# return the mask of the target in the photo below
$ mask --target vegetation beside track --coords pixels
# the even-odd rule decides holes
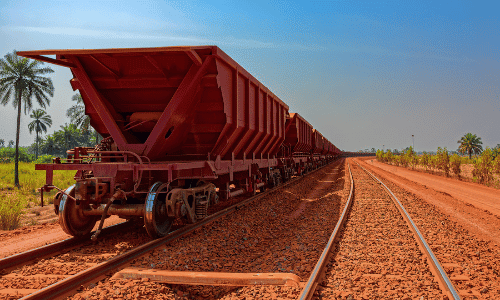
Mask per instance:
[[[461,156],[457,154],[450,154],[446,148],[438,147],[436,154],[430,154],[425,152],[421,155],[417,155],[410,146],[407,151],[398,155],[391,152],[391,150],[384,151],[378,150],[376,154],[377,160],[381,162],[398,166],[430,172],[447,176],[454,176],[460,179],[466,179],[489,186],[500,188],[500,148],[491,149],[487,148],[478,155],[471,158]]]
[[[0,163],[0,230],[10,230],[15,229],[22,225],[21,218],[22,214],[26,212],[27,209],[41,205],[40,193],[38,189],[45,184],[45,171],[35,171],[35,162],[28,163],[24,162],[19,162],[20,184],[20,188],[15,188],[14,181],[14,162],[8,163]],[[54,184],[59,187],[64,188],[68,187],[73,183],[74,171],[56,171],[54,174]],[[44,201],[46,205],[51,203],[56,191],[52,191],[44,194]]]

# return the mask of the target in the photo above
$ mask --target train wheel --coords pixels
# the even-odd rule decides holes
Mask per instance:
[[[149,235],[153,238],[157,238],[162,237],[168,234],[175,218],[168,216],[166,202],[167,193],[165,193],[169,191],[169,185],[161,182],[156,182],[150,189],[146,199],[145,206],[145,210],[144,221],[146,229]]]
[[[59,209],[59,222],[64,232],[70,235],[78,237],[87,235],[91,232],[99,217],[93,216],[87,216],[83,215],[82,208],[77,205],[74,200],[70,198],[64,193],[60,200]],[[71,185],[65,192],[71,196],[75,196],[75,185]]]

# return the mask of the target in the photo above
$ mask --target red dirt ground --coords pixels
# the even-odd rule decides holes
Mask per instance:
[[[375,157],[368,157],[356,160],[371,171],[382,180],[388,180],[420,198],[434,205],[445,214],[450,216],[454,221],[460,224],[471,232],[485,240],[491,241],[500,246],[500,190],[474,183],[461,181],[456,179],[415,171],[400,167],[389,165],[376,161]]]
[[[52,243],[72,237],[63,231],[58,223],[46,223],[41,225],[27,226],[11,231],[0,231],[0,258],[6,257],[11,255],[40,247]],[[119,223],[126,221],[115,216],[112,216],[104,221],[104,227]],[[93,230],[97,229],[98,224],[97,223]]]

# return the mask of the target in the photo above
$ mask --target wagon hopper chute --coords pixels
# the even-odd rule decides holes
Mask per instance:
[[[226,54],[216,46],[78,50],[47,50],[18,52],[19,55],[71,68],[73,76],[70,85],[81,93],[91,124],[105,139],[95,148],[79,147],[69,150],[67,159],[57,160],[51,164],[37,164],[36,170],[46,170],[46,185],[40,190],[47,191],[55,188],[59,190],[54,203],[62,227],[69,234],[79,236],[88,234],[97,221],[113,214],[128,218],[143,217],[148,233],[154,237],[163,236],[168,232],[174,219],[183,217],[189,224],[205,217],[208,206],[218,201],[218,197],[225,198],[246,192],[253,192],[267,183],[279,181],[280,175],[277,155],[285,138],[285,123],[289,107]],[[76,170],[75,184],[68,188],[55,187],[52,182],[53,170]]]

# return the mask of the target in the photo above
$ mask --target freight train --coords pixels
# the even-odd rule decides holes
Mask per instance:
[[[70,81],[72,88],[80,92],[91,124],[104,139],[95,147],[77,147],[67,151],[67,159],[56,158],[51,164],[36,164],[36,170],[46,170],[46,184],[40,189],[43,206],[43,193],[56,189],[54,208],[63,231],[73,236],[87,236],[100,219],[99,228],[92,238],[97,238],[105,218],[113,214],[128,219],[142,219],[149,235],[153,238],[166,236],[175,220],[194,223],[206,217],[208,207],[228,198],[278,185],[292,176],[301,175],[328,162],[342,153],[298,113],[288,113],[289,107],[217,46],[182,46],[153,48],[19,51],[18,55],[70,68],[73,77]],[[58,187],[53,184],[53,172],[59,170],[76,170],[74,184],[69,187]]]

